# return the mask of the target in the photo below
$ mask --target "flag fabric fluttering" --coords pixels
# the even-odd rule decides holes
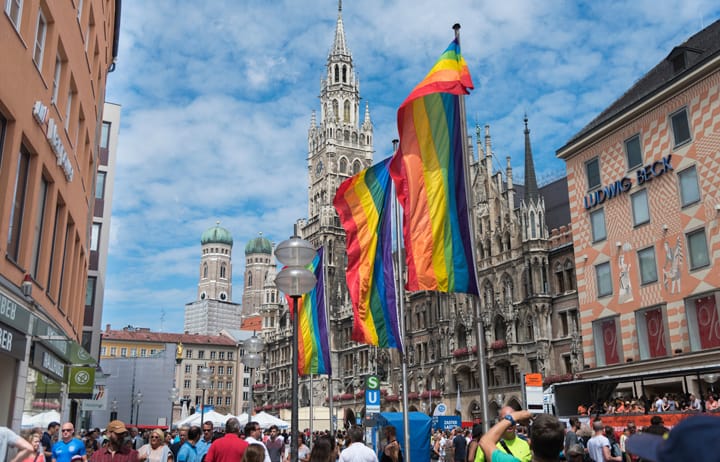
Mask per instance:
[[[392,261],[391,184],[388,167],[391,157],[366,169],[343,182],[338,189],[334,200],[334,204],[346,233],[347,262],[346,279],[354,314],[352,337],[354,341],[386,348],[396,348],[402,351],[402,345],[398,320],[394,270]]]
[[[397,118],[400,144],[390,163],[390,171],[403,211],[403,238],[405,246],[407,270],[406,288],[410,291],[429,290],[478,294],[470,228],[465,179],[465,161],[463,157],[463,124],[465,119],[461,113],[460,95],[467,94],[473,85],[467,66],[460,53],[459,43],[456,38],[445,51],[427,76],[410,94],[399,108]]]
[[[298,306],[298,371],[299,375],[320,374],[331,374],[331,368],[328,327],[325,305],[324,287],[325,281],[323,268],[324,262],[324,249],[320,248],[308,269],[314,272],[317,282],[312,291],[302,296]]]

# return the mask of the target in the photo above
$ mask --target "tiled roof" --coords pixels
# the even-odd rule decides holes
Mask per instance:
[[[213,336],[193,334],[165,333],[142,330],[106,330],[102,332],[102,339],[107,340],[135,342],[177,343],[182,343],[185,345],[190,345],[194,344],[201,345],[218,345],[235,346],[235,342],[231,339],[225,336]]]
[[[720,19],[694,35],[671,51],[668,56],[642,77],[618,99],[568,141],[566,147],[619,114],[665,87],[677,79],[685,75],[694,68],[717,55],[720,51]],[[684,54],[685,60],[685,67],[677,72],[674,68],[674,58]]]
[[[241,325],[240,330],[251,331],[258,331],[258,332],[262,330],[262,316],[252,316],[250,317],[244,318]]]

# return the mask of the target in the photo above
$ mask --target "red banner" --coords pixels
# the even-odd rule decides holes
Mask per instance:
[[[665,341],[665,336],[662,310],[658,308],[650,310],[644,312],[645,318],[648,345],[650,357],[654,358],[667,356],[667,349]]]
[[[698,331],[702,348],[705,349],[715,348],[720,346],[720,319],[716,305],[714,294],[706,297],[700,298],[695,300]]]
[[[618,346],[617,331],[615,319],[602,321],[602,328],[603,344],[605,356],[605,365],[616,364],[620,362],[618,351]]]

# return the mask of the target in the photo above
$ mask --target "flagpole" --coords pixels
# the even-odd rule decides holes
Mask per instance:
[[[330,420],[329,424],[332,436],[335,437],[335,429],[334,420],[333,403],[332,370],[332,359],[333,347],[332,343],[333,337],[329,334],[331,329],[327,329],[328,335],[328,344],[330,363],[326,368],[328,372],[328,397]],[[329,310],[327,299],[327,264],[326,266],[327,255],[323,255],[322,263],[322,271],[324,284],[323,285],[323,291],[322,295],[323,299],[323,304],[325,311],[325,317],[326,323],[330,323]]]
[[[310,373],[310,399],[309,418],[310,440],[308,445],[312,450],[313,420],[314,395],[313,378],[314,374]]]
[[[467,148],[467,137],[466,116],[464,99],[464,95],[459,95],[459,107],[460,111],[463,154],[465,172],[464,177],[468,219],[470,230],[470,238],[473,255],[473,265],[475,269],[474,274],[476,285],[479,294],[480,288],[477,270],[477,249],[475,241],[475,225],[472,198],[469,179],[471,163],[470,160],[470,154]],[[484,433],[488,432],[489,428],[488,415],[489,417],[487,376],[484,339],[485,339],[484,330],[480,313],[479,295],[471,298],[473,305],[473,312],[477,323],[476,330],[476,339],[478,358],[478,367],[480,376],[481,398],[481,407],[483,415],[482,423]],[[455,23],[453,27],[458,45],[460,47],[460,24]]]
[[[396,261],[398,270],[395,275],[399,316],[400,340],[403,346],[400,350],[402,381],[403,425],[405,456],[407,462],[411,462],[410,430],[408,408],[409,405],[407,395],[408,391],[407,370],[407,350],[405,318],[405,312],[404,301],[405,293],[403,276],[404,272],[403,257],[401,245],[403,241],[402,236],[402,217],[400,205],[397,198],[397,194],[393,194],[395,210],[394,209],[396,240],[397,244]],[[397,154],[399,140],[393,139],[393,155]],[[394,183],[391,187],[395,188]]]

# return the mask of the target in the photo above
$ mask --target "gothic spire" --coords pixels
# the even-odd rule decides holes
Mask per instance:
[[[524,197],[527,204],[533,199],[537,199],[539,195],[534,164],[530,140],[527,113],[524,117],[525,128],[524,132],[525,138],[525,192]]]
[[[338,14],[335,37],[334,41],[333,48],[331,55],[349,55],[350,53],[347,48],[346,43],[343,23],[342,18],[342,0],[339,0],[338,5]]]

